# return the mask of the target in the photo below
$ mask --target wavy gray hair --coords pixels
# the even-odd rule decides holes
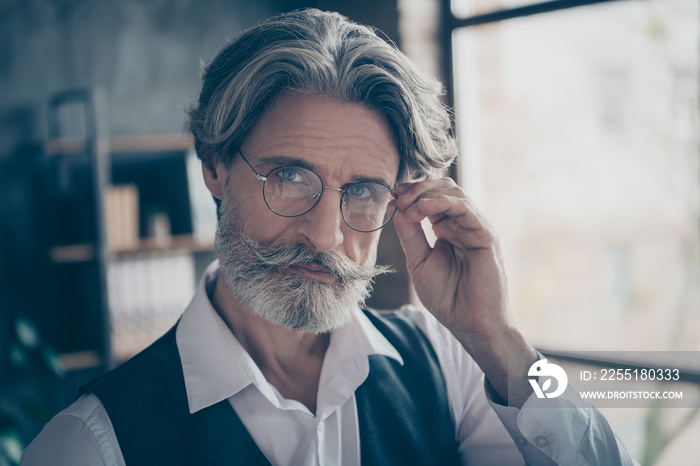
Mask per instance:
[[[277,97],[283,94],[308,94],[329,96],[344,102],[361,104],[382,114],[389,122],[395,134],[401,159],[398,176],[399,181],[428,176],[448,166],[456,156],[456,145],[450,131],[451,123],[447,108],[438,100],[444,89],[437,80],[419,70],[396,46],[381,39],[371,28],[352,22],[340,14],[309,9],[274,16],[253,27],[228,44],[204,70],[202,89],[197,103],[188,110],[188,127],[193,135],[197,154],[204,163],[211,166],[218,162],[230,164],[247,133]]]

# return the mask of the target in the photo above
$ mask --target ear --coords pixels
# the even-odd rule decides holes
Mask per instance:
[[[203,161],[202,165],[203,177],[206,185],[213,197],[219,200],[222,200],[227,179],[228,171],[224,164],[222,162],[218,162],[210,164]]]

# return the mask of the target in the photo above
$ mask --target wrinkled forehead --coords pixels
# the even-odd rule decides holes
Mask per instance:
[[[324,177],[328,176],[339,179],[357,175],[374,176],[380,175],[393,187],[399,171],[399,152],[394,134],[386,118],[378,112],[362,105],[342,102],[326,96],[306,95],[284,95],[274,102],[264,113],[242,142],[241,150],[253,165],[258,161],[270,169],[276,164],[295,160],[307,164]]]

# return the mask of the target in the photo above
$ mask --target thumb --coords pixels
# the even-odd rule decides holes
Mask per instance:
[[[424,232],[421,223],[407,219],[403,211],[397,210],[393,219],[395,228],[406,257],[409,272],[413,272],[425,259],[429,255],[432,250]]]

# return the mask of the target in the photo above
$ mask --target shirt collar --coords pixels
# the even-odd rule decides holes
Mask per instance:
[[[218,275],[218,260],[207,268],[200,281],[194,296],[181,318],[176,333],[176,341],[182,365],[190,413],[193,413],[233,396],[253,383],[270,401],[275,398],[274,391],[252,359],[241,345],[215,310],[208,296],[207,289],[212,290]],[[365,364],[369,355],[376,354],[390,357],[404,364],[398,352],[358,308],[348,325],[334,331],[324,361],[324,367],[339,367],[349,359],[358,365]]]

